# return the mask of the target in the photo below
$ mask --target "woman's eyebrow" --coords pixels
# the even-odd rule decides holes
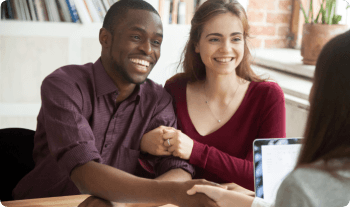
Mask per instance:
[[[215,36],[223,37],[223,35],[219,33],[211,33],[207,35],[205,36],[207,37],[212,35]],[[242,35],[242,33],[240,32],[233,32],[235,33],[231,33],[230,36],[231,36],[240,35],[238,34]]]

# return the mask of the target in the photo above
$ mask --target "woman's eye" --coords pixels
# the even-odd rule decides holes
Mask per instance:
[[[241,38],[233,38],[233,40],[234,42],[241,41]]]
[[[215,38],[209,39],[210,42],[216,42],[220,40],[216,38]]]

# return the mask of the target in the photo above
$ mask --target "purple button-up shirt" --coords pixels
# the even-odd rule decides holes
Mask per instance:
[[[125,100],[119,104],[115,103],[118,95],[118,89],[105,71],[99,58],[94,64],[90,63],[83,65],[71,65],[60,68],[44,79],[41,89],[42,106],[37,119],[38,123],[34,140],[35,144],[33,153],[33,157],[36,164],[35,168],[21,180],[14,190],[12,195],[17,199],[72,195],[81,193],[70,179],[70,174],[73,168],[86,163],[91,160],[111,166],[138,176],[139,165],[139,158],[143,159],[148,165],[153,167],[156,177],[172,169],[181,168],[194,175],[194,168],[185,161],[172,156],[158,157],[140,154],[140,142],[143,135],[149,131],[161,125],[176,127],[176,119],[173,109],[171,96],[159,85],[149,80],[135,88],[134,92]]]

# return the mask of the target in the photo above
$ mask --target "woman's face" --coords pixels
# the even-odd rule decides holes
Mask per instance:
[[[224,14],[220,14],[214,17],[205,24],[199,42],[195,47],[195,52],[199,53],[203,62],[206,67],[207,73],[212,72],[223,75],[231,74],[241,62],[243,58],[244,50],[243,26],[241,20],[236,16],[229,12]]]

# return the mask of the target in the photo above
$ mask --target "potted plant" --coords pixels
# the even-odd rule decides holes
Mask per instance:
[[[342,16],[335,14],[335,10],[336,0],[322,0],[319,11],[315,19],[313,13],[313,0],[310,0],[309,11],[307,15],[301,2],[300,3],[303,14],[305,19],[305,23],[303,26],[303,32],[301,48],[301,54],[303,58],[303,63],[309,65],[315,65],[320,52],[323,46],[331,39],[339,34],[344,33],[347,29],[347,25],[342,25],[338,24],[341,20]]]

